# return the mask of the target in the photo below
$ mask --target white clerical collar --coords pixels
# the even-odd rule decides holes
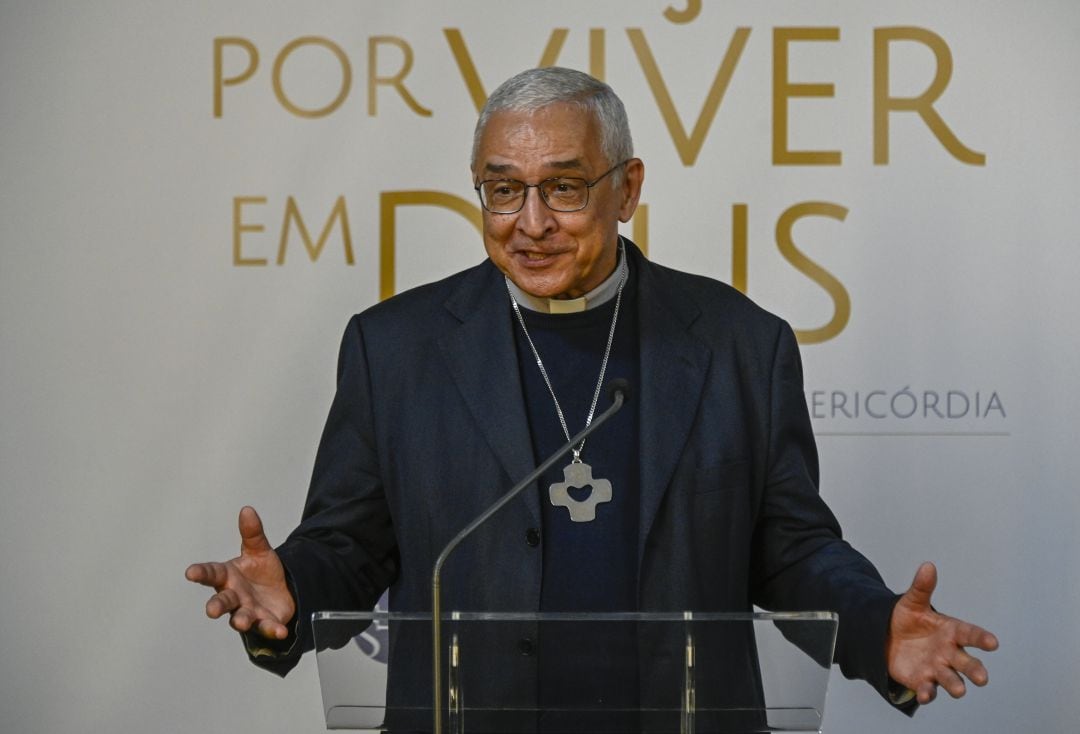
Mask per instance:
[[[597,307],[615,298],[624,273],[629,277],[629,265],[620,236],[617,252],[617,265],[613,272],[598,286],[579,298],[571,299],[540,298],[527,293],[507,278],[508,286],[514,298],[520,306],[536,312],[557,314],[576,313]]]

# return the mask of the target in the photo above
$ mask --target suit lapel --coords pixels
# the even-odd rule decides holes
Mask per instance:
[[[446,308],[460,321],[460,325],[443,336],[438,342],[450,375],[473,417],[476,425],[461,428],[481,434],[513,482],[517,482],[534,468],[535,463],[525,410],[508,297],[501,273],[490,262],[475,270],[445,303]],[[527,491],[522,494],[538,527],[540,520],[539,500],[536,492]],[[512,486],[492,488],[499,497]]]
[[[639,564],[643,555],[645,542],[676,467],[681,457],[697,412],[711,357],[706,346],[689,331],[700,312],[696,304],[685,298],[679,290],[669,285],[665,273],[639,255],[632,261],[639,273],[639,308],[641,388],[637,391],[641,395],[640,419],[641,495],[638,552]]]
[[[641,489],[638,553],[640,563],[646,539],[685,446],[697,411],[710,361],[709,349],[689,331],[701,311],[668,282],[664,272],[647,261],[631,244],[631,266],[638,271],[641,386],[634,391],[640,396],[640,421]],[[501,273],[488,263],[474,271],[444,304],[460,323],[438,341],[451,378],[477,424],[461,430],[476,430],[485,440],[513,482],[525,476],[535,466],[524,403],[508,299]],[[536,524],[541,523],[538,492],[522,493]],[[507,488],[494,488],[498,497]]]

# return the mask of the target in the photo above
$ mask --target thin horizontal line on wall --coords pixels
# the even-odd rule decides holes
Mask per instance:
[[[815,431],[815,435],[819,437],[969,437],[981,438],[990,437],[1011,437],[1011,432],[967,432],[963,431],[945,432],[921,432],[917,431],[903,432],[871,431],[857,432]]]

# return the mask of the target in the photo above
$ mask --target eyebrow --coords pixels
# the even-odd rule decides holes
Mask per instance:
[[[551,161],[544,164],[544,167],[554,171],[569,170],[583,171],[584,169],[581,159],[576,158],[563,161]],[[516,166],[509,164],[498,164],[489,162],[485,164],[485,170],[494,174],[501,174],[505,175],[514,171]]]

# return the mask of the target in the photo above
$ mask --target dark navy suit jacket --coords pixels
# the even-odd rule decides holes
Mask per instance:
[[[897,597],[885,587],[873,566],[842,539],[838,523],[818,494],[818,461],[804,397],[799,349],[789,326],[725,284],[649,263],[633,245],[626,247],[637,284],[641,384],[633,390],[641,428],[639,446],[628,449],[627,460],[641,462],[638,602],[640,611],[750,611],[754,604],[773,610],[833,610],[840,619],[835,659],[846,676],[866,679],[885,696],[889,684],[883,654],[889,618]],[[488,261],[448,278],[401,294],[352,317],[340,351],[337,390],[319,448],[303,520],[279,550],[293,581],[301,621],[317,610],[369,610],[389,585],[392,611],[430,610],[430,568],[441,549],[460,529],[534,467],[507,294],[501,273]],[[528,529],[540,527],[540,491],[527,491],[457,551],[443,572],[444,609],[538,611],[542,552],[525,541]],[[418,690],[431,683],[423,645],[412,652],[424,659],[391,667],[391,684]],[[298,626],[301,639],[291,655],[255,662],[283,674],[312,643],[307,623]],[[535,670],[525,661],[504,676],[507,687],[527,685]]]

